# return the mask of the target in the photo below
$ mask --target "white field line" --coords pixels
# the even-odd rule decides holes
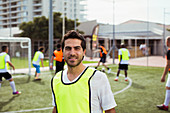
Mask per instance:
[[[129,82],[128,86],[127,86],[121,90],[113,93],[113,95],[119,94],[120,93],[126,90],[131,87],[132,83],[132,80],[128,77],[127,77]],[[120,74],[120,76],[125,76],[122,74]],[[115,72],[111,72],[111,73],[116,74]]]
[[[44,110],[53,109],[53,107],[48,107],[46,108],[33,109],[25,110],[16,111],[4,112],[0,112],[1,113],[17,113],[26,112],[39,111]],[[129,82],[128,86],[119,91],[118,91],[114,93],[113,94],[113,95],[117,95],[117,94],[121,93],[131,87],[132,83],[132,80],[128,77]],[[115,72],[111,72],[113,74],[117,74]],[[122,74],[120,74],[120,76],[125,76]]]

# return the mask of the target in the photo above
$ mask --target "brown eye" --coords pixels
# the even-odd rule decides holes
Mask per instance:
[[[69,46],[65,47],[65,50],[70,51],[71,49],[71,47],[67,47]]]

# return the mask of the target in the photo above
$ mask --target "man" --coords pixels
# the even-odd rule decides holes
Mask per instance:
[[[99,62],[98,61],[98,65],[94,68],[97,69],[100,64],[101,61],[102,63],[102,65],[106,68],[108,69],[108,73],[112,72],[111,71],[111,69],[105,65],[107,52],[103,45],[101,43],[99,47],[100,51],[100,58],[101,58]],[[102,71],[105,72],[103,67]]]
[[[117,78],[116,76],[115,81],[118,81],[120,71],[123,70],[124,70],[125,74],[125,81],[128,81],[127,77],[128,63],[130,55],[130,54],[128,50],[129,49],[126,49],[124,44],[122,43],[118,52],[119,62],[119,66],[117,74]]]
[[[163,110],[167,111],[168,109],[168,107],[170,99],[170,74],[169,72],[168,77],[166,84],[166,93],[165,97],[164,104],[160,105],[157,105],[157,108],[161,109],[159,110]],[[165,82],[165,78],[169,70],[170,73],[170,36],[168,36],[166,40],[166,44],[168,48],[167,54],[166,57],[167,60],[166,65],[164,69],[164,71],[161,78],[161,82]]]
[[[3,77],[7,80],[9,80],[10,84],[11,87],[13,91],[13,95],[17,95],[22,93],[18,91],[17,92],[15,85],[15,83],[10,73],[8,73],[6,63],[8,63],[13,69],[14,71],[15,69],[15,68],[11,62],[10,61],[10,56],[6,53],[8,53],[8,47],[6,46],[2,46],[2,52],[0,54],[0,86],[1,88],[2,77]]]
[[[53,53],[53,55],[50,62],[50,69],[53,69],[53,60],[57,61],[56,62],[56,69],[55,74],[60,71],[64,69],[64,64],[65,62],[64,61],[63,54],[61,46],[61,44],[57,44],[57,51],[56,49]]]
[[[86,43],[84,37],[80,34],[73,30],[71,30],[71,31],[64,35],[63,43],[62,41],[62,46],[64,58],[67,64],[67,69],[63,71],[58,72],[54,77],[51,82],[52,89],[53,95],[53,103],[54,107],[53,109],[53,113],[103,113],[103,109],[106,113],[115,113],[115,109],[114,108],[116,105],[113,94],[112,93],[109,82],[106,75],[103,73],[94,69],[94,68],[87,67],[83,65],[82,61],[84,57],[86,49]]]
[[[32,63],[35,68],[36,68],[35,75],[35,79],[33,80],[41,80],[41,78],[39,78],[40,74],[40,61],[43,68],[44,66],[43,62],[44,56],[43,51],[44,53],[44,47],[40,47],[39,49],[40,50],[36,52],[33,58],[33,59]]]

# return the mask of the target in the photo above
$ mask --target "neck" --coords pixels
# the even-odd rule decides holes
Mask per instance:
[[[81,62],[78,66],[74,67],[68,67],[68,70],[67,75],[69,80],[71,81],[75,79],[77,77],[83,72],[86,67],[87,66],[84,66]]]

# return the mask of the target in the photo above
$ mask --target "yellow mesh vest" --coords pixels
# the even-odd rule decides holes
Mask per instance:
[[[41,52],[36,52],[33,58],[33,61],[37,61],[39,57],[40,53],[43,53]]]
[[[8,54],[3,54],[5,55],[0,56],[0,69],[5,69],[5,56]]]
[[[95,69],[91,68],[86,68],[84,72],[81,74],[79,79],[72,83],[68,84],[63,83],[62,78],[61,80],[62,76],[63,76],[61,71],[56,74],[52,80],[51,85],[52,83],[52,90],[55,98],[55,102],[57,107],[57,113],[91,113],[91,97],[90,84],[90,80],[93,75],[94,75],[95,71]]]
[[[118,56],[119,58],[119,63],[120,61],[120,56],[122,56],[122,60],[129,60],[128,52],[127,48],[126,50],[120,49],[120,50],[122,53],[123,54]]]

